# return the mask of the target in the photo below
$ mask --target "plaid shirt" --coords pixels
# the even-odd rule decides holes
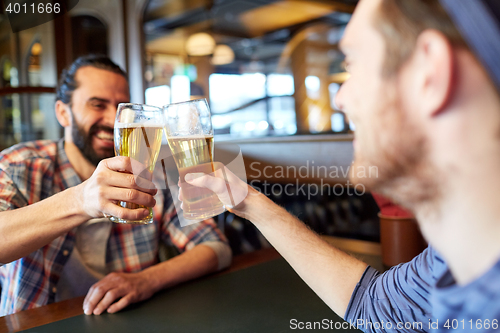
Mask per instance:
[[[106,271],[111,272],[138,272],[158,262],[158,249],[160,239],[166,246],[175,248],[181,253],[203,242],[227,241],[211,219],[181,228],[170,193],[159,191],[156,198],[157,203],[154,209],[154,223],[147,225],[113,224],[107,245],[106,258]],[[45,140],[19,144],[0,153],[0,211],[20,208],[47,198],[70,187],[82,183],[65,154],[63,139],[58,142]],[[7,264],[0,264],[0,280],[2,288],[0,302],[0,316],[44,305],[53,302],[57,291],[56,287],[62,270],[74,247],[76,228],[27,256]]]

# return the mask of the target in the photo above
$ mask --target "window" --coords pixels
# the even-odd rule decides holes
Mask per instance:
[[[0,21],[0,29],[5,32],[0,44],[0,149],[4,149],[19,142],[40,139],[58,139],[60,135],[60,127],[54,114],[55,88],[56,84],[54,38],[54,30],[51,22],[29,29],[20,32],[15,35],[11,31],[7,17]]]
[[[149,87],[168,85],[173,93],[175,88],[171,82],[173,75],[186,75],[191,82],[189,98],[206,97],[210,103],[215,131],[219,135],[227,135],[235,138],[269,135],[283,135],[339,132],[339,119],[330,101],[329,85],[336,81],[338,73],[343,72],[341,65],[343,58],[337,45],[354,8],[355,0],[329,1],[320,0],[274,1],[222,1],[200,0],[194,1],[172,0],[149,0],[144,16],[144,24],[146,56],[146,81]],[[198,88],[194,93],[193,86]]]
[[[293,83],[293,77],[289,75],[271,74],[267,76],[261,73],[249,73],[245,74],[210,74],[210,97],[214,128],[217,134],[228,134],[234,137],[262,136],[271,134],[280,135],[294,134],[296,130],[296,125],[293,95],[294,90]]]

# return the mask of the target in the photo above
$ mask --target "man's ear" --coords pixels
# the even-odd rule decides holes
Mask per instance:
[[[426,30],[420,34],[417,40],[414,52],[416,57],[419,70],[419,80],[417,88],[420,99],[419,103],[427,115],[432,116],[439,114],[444,109],[450,98],[454,86],[455,62],[453,47],[447,38],[440,32],[436,30]]]
[[[69,105],[62,102],[62,101],[58,100],[55,105],[55,109],[56,117],[61,126],[65,128],[71,125],[71,117],[69,107]]]

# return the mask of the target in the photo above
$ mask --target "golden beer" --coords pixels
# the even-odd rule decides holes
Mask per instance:
[[[225,210],[223,205],[215,193],[208,189],[194,186],[186,183],[184,178],[187,173],[201,173],[210,174],[215,172],[213,160],[214,153],[213,136],[200,136],[172,137],[166,138],[169,145],[179,172],[180,182],[183,198],[183,205],[184,217],[188,219],[202,219],[222,213]]]
[[[142,124],[133,123],[129,124],[118,124],[115,128],[115,154],[118,156],[126,156],[134,159],[145,165],[148,170],[152,173],[160,151],[163,132],[163,126],[159,126],[154,124]],[[119,205],[125,208],[131,209],[144,208],[148,208],[150,213],[148,217],[142,220],[130,221],[121,220],[115,217],[110,218],[113,222],[130,223],[152,223],[152,209],[144,206],[121,201]]]

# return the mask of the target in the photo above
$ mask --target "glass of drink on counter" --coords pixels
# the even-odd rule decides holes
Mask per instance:
[[[140,104],[126,103],[120,103],[118,108],[114,126],[114,138],[115,152],[116,156],[126,156],[136,160],[143,164],[146,168],[148,172],[152,173],[161,147],[164,123],[163,110],[157,107]],[[122,207],[130,209],[148,208],[150,213],[145,219],[139,220],[127,220],[112,216],[107,216],[112,222],[123,223],[146,224],[153,222],[152,208],[122,201],[118,203]]]
[[[225,207],[214,192],[205,188],[196,187],[187,183],[184,178],[187,173],[198,173],[211,174],[215,173],[214,156],[214,139],[209,106],[205,99],[199,99],[171,104],[164,107],[165,121],[165,131],[168,143],[173,155],[179,174],[179,181],[183,198],[183,214],[186,219],[192,220],[205,219],[219,214],[225,211]]]

